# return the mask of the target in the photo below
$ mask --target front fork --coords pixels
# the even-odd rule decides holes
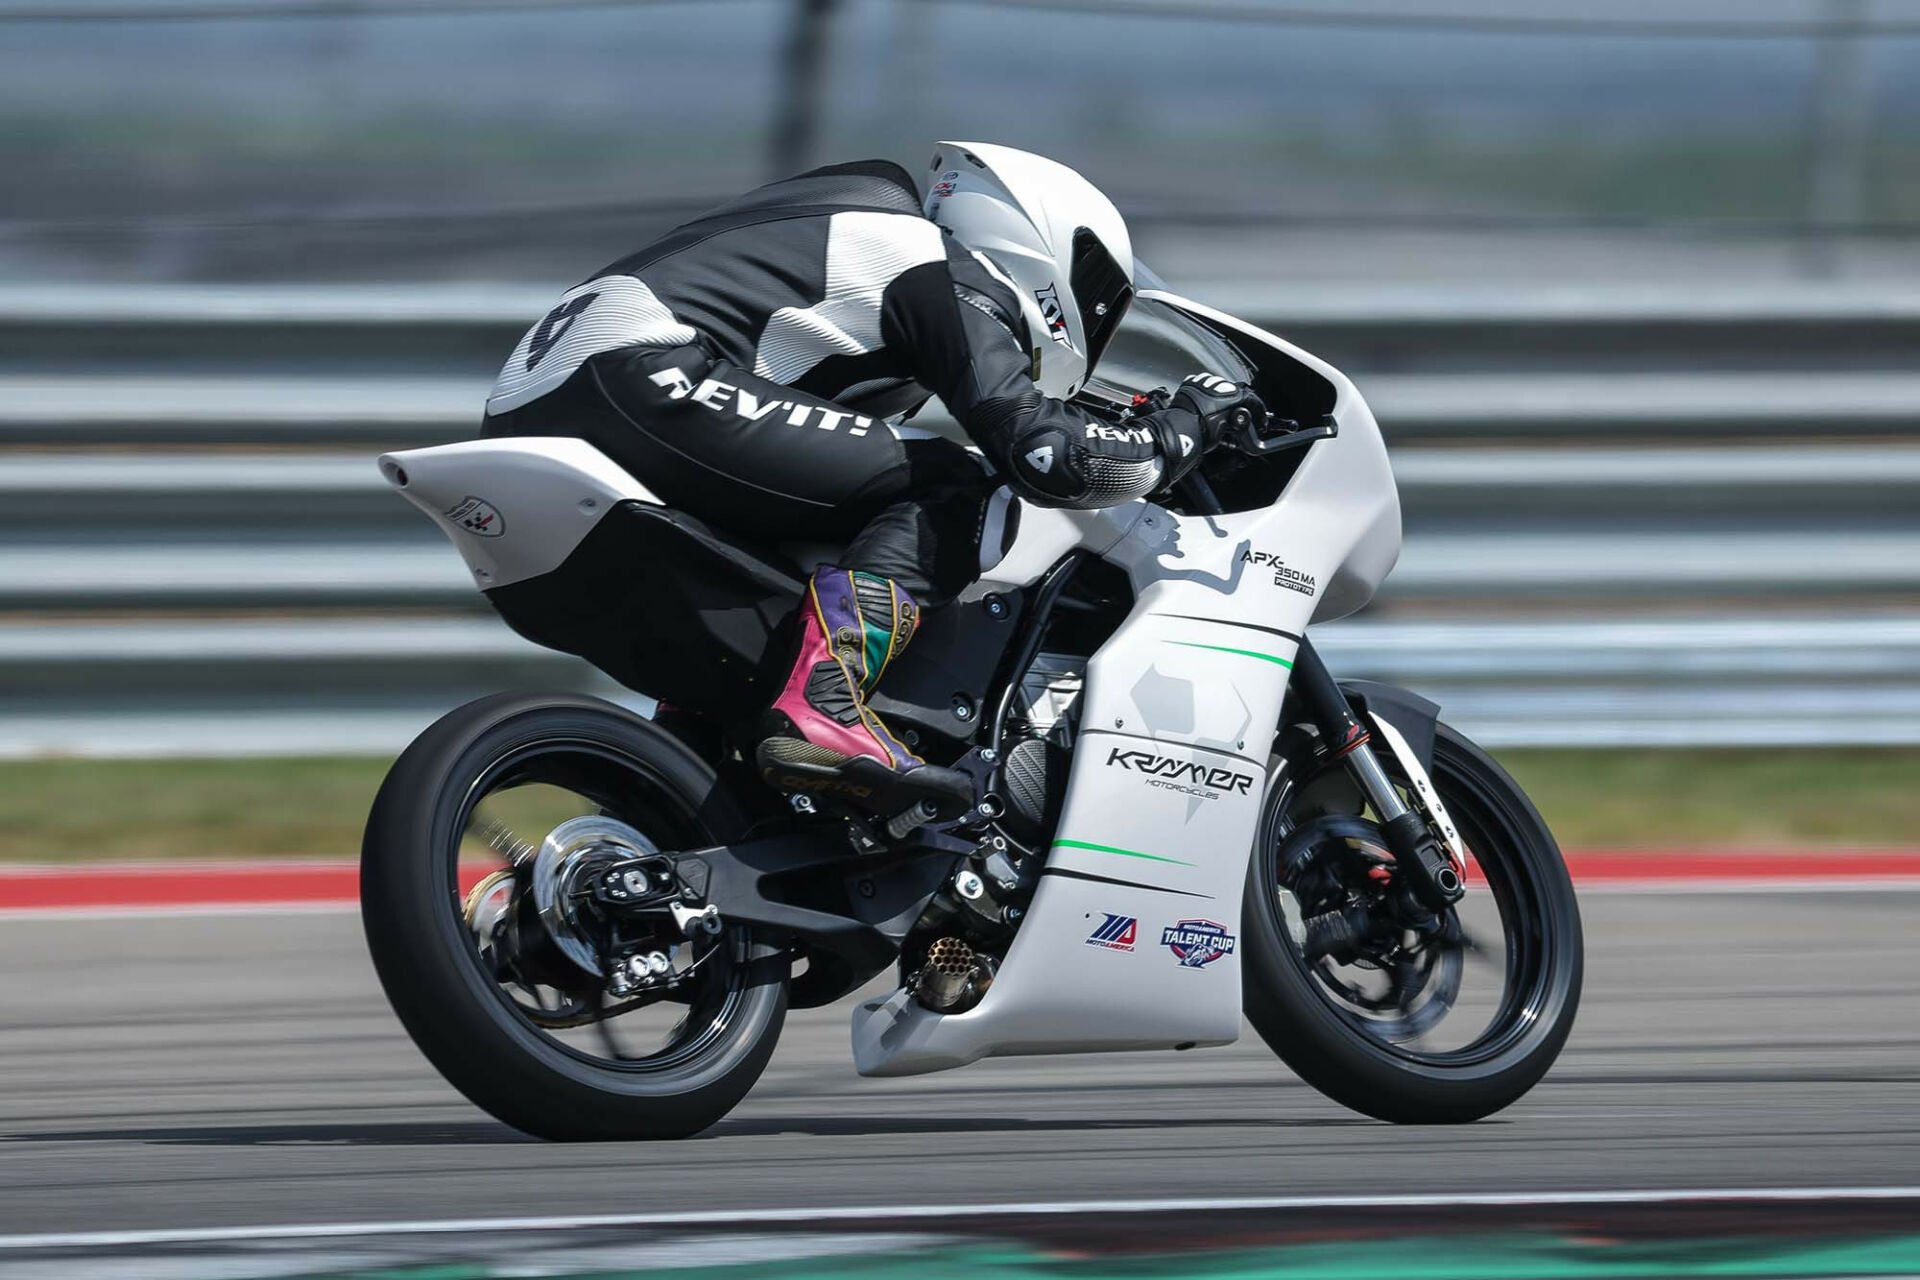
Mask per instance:
[[[1379,817],[1386,843],[1415,898],[1428,909],[1439,913],[1464,896],[1464,851],[1442,803],[1422,768],[1401,739],[1388,742],[1410,775],[1415,797],[1424,812],[1410,808],[1389,778],[1372,746],[1373,735],[1357,716],[1309,640],[1301,638],[1294,660],[1292,683],[1335,756],[1342,760]],[[1383,737],[1398,733],[1383,719],[1378,720]]]

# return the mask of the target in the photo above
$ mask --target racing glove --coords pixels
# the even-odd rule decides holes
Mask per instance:
[[[1168,490],[1201,464],[1206,454],[1219,443],[1241,412],[1265,416],[1264,405],[1250,387],[1213,374],[1202,373],[1189,376],[1172,396],[1162,389],[1134,399],[1139,412],[1129,421],[1153,430],[1158,453],[1166,462],[1158,489]]]
[[[1182,440],[1182,452],[1167,483],[1173,483],[1197,466],[1207,452],[1217,446],[1242,412],[1259,421],[1267,415],[1265,405],[1249,384],[1240,383],[1209,373],[1197,373],[1186,378],[1172,397],[1171,407],[1185,410],[1197,419],[1199,436],[1190,450]]]

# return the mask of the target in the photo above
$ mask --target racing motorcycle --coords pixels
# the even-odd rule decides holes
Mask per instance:
[[[972,779],[972,801],[775,792],[751,767],[752,727],[789,655],[783,635],[809,569],[836,549],[747,545],[670,508],[588,443],[561,439],[495,439],[392,453],[378,461],[387,482],[441,526],[504,621],[532,642],[581,656],[641,696],[629,706],[573,694],[501,694],[460,706],[423,732],[395,763],[373,805],[363,847],[362,917],[390,1003],[427,1059],[473,1102],[523,1132],[563,1140],[684,1137],[713,1125],[747,1094],[774,1051],[787,1012],[853,997],[852,1054],[859,1073],[885,1076],[953,1069],[991,1055],[1197,1049],[1236,1041],[1245,1018],[1293,1071],[1338,1103],[1390,1122],[1469,1122],[1519,1099],[1555,1061],[1575,1016],[1584,961],[1577,905],[1555,839],[1516,782],[1417,694],[1385,684],[1334,678],[1307,631],[1365,606],[1395,563],[1401,539],[1398,499],[1382,436],[1362,396],[1338,370],[1282,339],[1147,279],[1082,405],[1121,423],[1163,384],[1199,367],[1251,382],[1274,416],[1242,422],[1171,497],[1088,512],[1038,508],[1000,490],[989,505],[977,585],[934,613],[876,691],[872,705],[917,752]]]

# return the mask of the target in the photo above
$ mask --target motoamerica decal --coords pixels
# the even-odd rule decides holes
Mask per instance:
[[[1273,585],[1311,596],[1317,593],[1317,580],[1315,576],[1287,566],[1280,557],[1272,553],[1243,549],[1240,562],[1273,570]]]
[[[1166,928],[1162,934],[1161,945],[1169,949],[1182,967],[1202,968],[1235,951],[1236,938],[1220,923],[1202,919],[1187,919]]]
[[[1102,913],[1104,918],[1085,940],[1085,944],[1115,951],[1134,952],[1137,939],[1137,918],[1110,913]]]
[[[1216,800],[1224,793],[1249,794],[1254,779],[1252,775],[1196,762],[1155,755],[1150,751],[1111,747],[1107,766],[1145,775],[1147,785],[1178,792],[1204,800]]]
[[[480,537],[498,537],[504,533],[504,521],[497,509],[483,499],[469,495],[445,513],[446,517],[454,522],[467,532]]]

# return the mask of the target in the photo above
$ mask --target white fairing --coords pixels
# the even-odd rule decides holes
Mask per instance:
[[[899,1075],[954,1067],[991,1055],[1215,1045],[1235,1040],[1241,1023],[1241,904],[1273,739],[1298,638],[1312,622],[1351,613],[1369,600],[1398,557],[1399,504],[1382,437],[1363,399],[1339,372],[1268,333],[1166,294],[1156,299],[1235,330],[1242,344],[1267,347],[1309,367],[1333,385],[1338,436],[1312,445],[1277,502],[1264,508],[1215,518],[1181,517],[1145,501],[1092,512],[1023,508],[1012,543],[1003,546],[1008,500],[989,513],[988,560],[975,593],[1029,586],[1070,550],[1083,549],[1124,569],[1137,595],[1131,614],[1087,665],[1063,816],[1036,894],[991,988],[977,1007],[952,1016],[931,1012],[901,992],[857,1007],[852,1021],[856,1064],[863,1074]],[[584,441],[540,438],[491,440],[390,454],[379,460],[383,475],[446,531],[484,589],[521,581],[556,569],[608,510],[623,499],[656,500],[640,483]]]
[[[1241,1017],[1241,904],[1275,730],[1297,641],[1311,621],[1348,614],[1366,603],[1395,562],[1400,536],[1398,500],[1382,437],[1362,398],[1339,372],[1269,334],[1182,300],[1159,296],[1309,364],[1335,384],[1338,437],[1313,445],[1279,501],[1268,508],[1215,518],[1180,517],[1144,502],[1105,511],[1023,511],[1017,539],[984,575],[992,587],[1024,586],[1075,544],[1125,568],[1138,595],[1130,617],[1090,661],[1062,820],[1035,897],[993,985],[978,1006],[957,1016],[934,1013],[900,994],[858,1007],[852,1023],[857,1068],[866,1075],[898,1075],[955,1067],[985,1056],[1223,1044],[1237,1038]],[[1134,920],[1131,948],[1112,945],[1109,915]]]
[[[378,460],[381,472],[400,493],[434,520],[462,555],[482,591],[543,575],[558,567],[613,505],[628,498],[659,504],[643,485],[588,442],[566,438],[528,437],[481,440],[386,454]]]

